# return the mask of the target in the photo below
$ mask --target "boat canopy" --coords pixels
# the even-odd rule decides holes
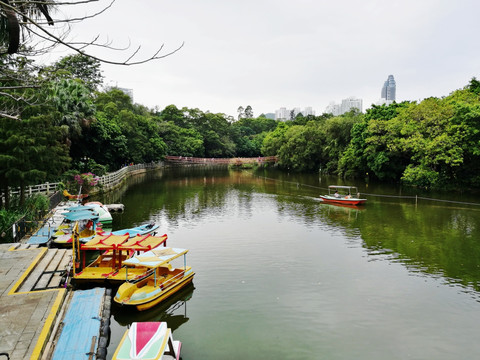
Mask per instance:
[[[120,245],[127,241],[130,235],[122,235],[122,236],[110,234],[111,235],[97,235],[87,242],[81,245],[81,250],[115,250]]]
[[[66,220],[72,221],[88,220],[97,221],[100,215],[96,212],[88,210],[84,210],[82,211],[76,211],[64,213],[62,213]]]
[[[96,208],[96,207],[89,205],[90,206],[82,205],[77,205],[66,208],[65,210],[72,212],[88,210],[95,210]]]
[[[139,267],[156,268],[162,266],[179,257],[186,254],[189,250],[188,249],[174,248],[158,248],[133,257],[122,262],[125,265],[137,266]]]
[[[355,186],[351,186],[335,185],[329,185],[329,189],[357,189],[357,187]]]
[[[167,234],[160,236],[153,236],[150,234],[143,236],[136,236],[131,238],[126,242],[121,244],[116,248],[119,250],[127,250],[144,251],[148,251],[153,249],[157,247],[163,243],[166,243],[167,238]]]
[[[175,354],[179,350],[174,348],[174,343],[171,337],[171,331],[166,322],[133,322],[129,328],[124,334],[114,354],[112,359],[116,360],[137,359],[163,359],[165,354],[173,354],[172,358],[179,358],[179,354]]]

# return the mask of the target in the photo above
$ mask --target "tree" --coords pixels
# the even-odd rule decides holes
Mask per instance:
[[[47,180],[56,180],[61,173],[66,170],[69,164],[68,147],[61,142],[62,136],[60,128],[54,126],[50,115],[41,115],[21,122],[11,119],[6,119],[0,123],[0,181],[4,194],[8,194],[7,186],[19,186],[21,190],[20,198],[22,203],[25,199],[25,185],[38,183]]]
[[[278,155],[281,146],[286,140],[286,133],[289,127],[285,122],[280,122],[277,127],[273,131],[268,133],[264,138],[261,150],[264,156],[274,156]]]
[[[43,69],[27,59],[32,56],[46,53],[57,47],[63,47],[71,50],[74,54],[62,60],[54,70],[67,70],[72,76],[81,78],[89,89],[93,90],[98,86],[99,76],[97,63],[105,63],[128,66],[140,64],[172,55],[183,47],[183,43],[174,50],[163,55],[163,44],[152,55],[141,57],[140,53],[141,45],[134,49],[128,54],[129,48],[114,48],[110,41],[104,42],[99,41],[100,35],[91,40],[84,41],[76,39],[72,41],[69,37],[70,27],[76,23],[100,15],[111,7],[117,0],[112,0],[99,12],[86,15],[81,18],[54,18],[56,7],[64,9],[69,6],[87,5],[101,0],[76,0],[65,3],[59,3],[52,0],[26,0],[22,1],[0,0],[0,72],[2,76],[0,83],[0,102],[10,102],[9,107],[0,109],[0,117],[7,118],[20,119],[21,109],[25,103],[33,105],[38,103],[32,90],[39,88],[54,78],[65,78],[68,74],[59,72],[52,74],[47,70]],[[94,56],[89,50],[99,47],[116,52],[113,56],[102,58]],[[124,55],[123,59],[117,55],[120,50]],[[81,69],[91,71],[89,74],[80,71]],[[53,24],[63,24],[52,28]],[[20,103],[17,107],[14,102]]]
[[[241,106],[239,106],[237,110],[238,114],[238,120],[239,120],[244,117],[245,117],[245,113],[244,112],[245,109]]]
[[[49,13],[53,6],[53,1],[49,0],[41,1],[29,1],[17,2],[6,0],[0,1],[0,43],[7,49],[6,53],[11,54],[17,53],[19,51],[20,43],[20,39],[28,37],[28,24],[39,24],[39,20],[43,17],[47,20],[48,25],[54,25],[54,22]],[[23,23],[18,20],[17,16],[21,16]],[[3,55],[5,50],[3,48],[0,55]]]
[[[261,156],[261,147],[264,139],[267,134],[267,132],[273,130],[277,126],[277,122],[272,119],[268,119],[264,117],[260,117],[258,118],[243,118],[236,122],[232,123],[231,130],[231,137],[236,145],[236,156],[249,157]]]
[[[374,106],[366,111],[365,116],[353,124],[351,132],[351,140],[339,160],[338,169],[339,174],[346,176],[363,176],[367,175],[383,180],[392,180],[399,179],[409,160],[407,154],[402,154],[401,152],[391,151],[390,145],[395,141],[394,137],[387,137],[390,122],[410,103],[404,102],[399,104],[395,103],[388,105]]]
[[[56,29],[48,27],[57,23],[71,25],[77,22],[100,15],[109,9],[116,2],[113,0],[97,13],[89,14],[81,18],[70,19],[66,18],[54,18],[53,10],[56,3],[52,0],[26,0],[22,1],[0,0],[0,55],[20,53],[26,55],[50,51],[55,47],[60,46],[65,47],[76,53],[107,63],[121,65],[134,65],[169,56],[182,48],[183,44],[176,49],[166,54],[162,54],[163,44],[150,56],[141,59],[137,57],[142,46],[139,46],[135,49],[122,60],[115,56],[115,60],[97,57],[89,53],[89,49],[99,46],[111,50],[120,50],[113,47],[110,42],[99,42],[100,35],[89,41],[69,41],[67,38],[70,27],[62,27],[57,34]],[[83,5],[87,6],[91,3],[97,2],[99,0],[75,0],[67,3],[61,3],[57,6],[62,7]]]
[[[411,154],[411,161],[402,175],[402,181],[410,185],[420,186],[430,188],[446,188],[454,185],[475,186],[479,184],[478,179],[480,148],[480,103],[474,89],[457,90],[447,97],[442,99],[432,98],[426,99],[416,106],[411,106],[398,116],[398,120],[403,124],[401,137],[398,143],[402,150]]]
[[[245,107],[244,116],[247,118],[253,118],[254,114],[253,116],[253,110],[251,106],[249,105],[247,105],[246,109]]]
[[[201,113],[199,117],[192,119],[195,128],[203,137],[203,142],[205,149],[205,157],[231,157],[235,155],[235,144],[230,137],[231,133],[231,125],[227,120],[223,114]]]
[[[45,100],[44,92],[37,90],[46,84],[40,81],[37,76],[38,70],[33,61],[21,56],[12,57],[10,56],[0,56],[0,74],[2,75],[0,79],[0,117],[14,119],[19,119],[26,108],[37,105],[43,104]]]
[[[79,54],[74,55],[69,55],[62,58],[50,67],[46,67],[42,72],[49,72],[48,77],[58,79],[77,79],[81,80],[84,86],[91,92],[96,91],[103,82],[103,76],[100,69],[101,64],[98,60]]]
[[[474,77],[473,77],[470,82],[468,86],[467,87],[468,90],[476,94],[476,95],[480,95],[480,81],[479,81]]]
[[[330,117],[325,120],[322,118],[316,123],[320,125],[325,138],[325,142],[323,145],[323,158],[325,161],[321,170],[327,173],[338,173],[339,161],[348,145],[350,145],[352,129],[354,125],[362,121],[363,115],[356,109],[355,109],[337,117]]]
[[[114,170],[119,168],[125,164],[128,160],[128,144],[126,135],[122,131],[121,127],[116,120],[116,116],[112,114],[108,115],[104,112],[96,111],[96,120],[87,128],[82,131],[82,139],[75,146],[72,150],[74,150],[74,157],[78,160],[84,158],[94,159],[98,163],[107,165],[110,170]]]
[[[177,126],[184,128],[191,127],[191,125],[188,121],[188,118],[184,114],[188,112],[187,109],[179,109],[174,105],[168,105],[165,109],[161,111],[160,115],[160,119],[163,121],[168,122],[172,122]]]
[[[68,79],[62,79],[51,84],[51,92],[49,98],[50,102],[60,114],[59,115],[60,120],[55,122],[55,125],[66,126],[68,130],[69,136],[71,138],[80,136],[82,122],[87,122],[91,121],[95,110],[92,97],[92,92],[79,81]]]
[[[168,155],[194,157],[203,157],[205,153],[202,135],[196,130],[192,128],[182,128],[171,122],[163,122],[159,124],[159,134],[167,146],[166,152]]]
[[[309,122],[306,126],[294,125],[287,130],[284,135],[284,141],[278,150],[279,166],[296,171],[311,171],[319,169],[321,165],[325,160],[322,155],[323,150],[322,146],[325,140],[324,134],[315,122]]]

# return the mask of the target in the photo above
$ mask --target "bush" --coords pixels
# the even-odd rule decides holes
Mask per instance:
[[[90,172],[81,174],[74,170],[69,170],[62,175],[62,180],[65,185],[65,188],[71,193],[78,193],[81,187],[83,193],[88,193],[94,188],[98,185],[99,177],[94,174],[95,173]]]
[[[36,229],[49,209],[49,200],[47,196],[43,195],[34,195],[27,198],[24,205],[20,207],[20,202],[18,197],[11,198],[11,206],[9,210],[4,209],[0,210],[0,243],[9,243],[14,241],[13,234],[13,225],[22,218],[28,222],[24,224],[27,231]]]

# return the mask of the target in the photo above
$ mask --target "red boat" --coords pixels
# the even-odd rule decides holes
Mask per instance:
[[[320,195],[320,197],[324,202],[333,204],[352,205],[357,206],[364,205],[367,200],[360,198],[357,187],[353,186],[330,185],[328,188],[330,193],[327,195]]]

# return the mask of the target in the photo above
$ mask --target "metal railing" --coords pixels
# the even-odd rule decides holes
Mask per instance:
[[[126,175],[131,172],[144,169],[152,169],[163,165],[163,162],[151,162],[153,163],[130,165],[126,166],[117,171],[99,177],[99,184],[108,189],[116,185],[123,180]],[[53,195],[59,188],[60,182],[47,182],[42,184],[26,186],[25,193],[27,197],[36,194]],[[10,197],[20,195],[21,191],[20,187],[16,188],[9,188]],[[5,194],[1,192],[1,196],[4,201]]]

